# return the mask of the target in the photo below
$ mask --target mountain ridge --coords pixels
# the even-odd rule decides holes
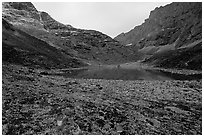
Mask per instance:
[[[66,56],[74,58],[80,62],[84,62],[84,64],[96,63],[97,64],[117,64],[127,62],[133,62],[138,61],[154,65],[160,67],[168,67],[172,68],[176,65],[169,66],[167,62],[175,62],[171,56],[183,57],[180,54],[181,51],[183,56],[187,56],[191,50],[194,51],[193,47],[201,46],[201,47],[195,49],[199,56],[194,55],[190,58],[176,62],[176,63],[180,64],[175,67],[178,68],[194,69],[193,62],[201,63],[202,61],[200,54],[202,54],[202,6],[201,3],[186,2],[186,3],[179,2],[173,3],[157,8],[150,13],[149,18],[145,20],[142,24],[138,26],[126,33],[121,33],[114,39],[98,31],[92,30],[77,29],[70,25],[66,25],[55,20],[47,13],[36,9],[32,3],[22,2],[7,2],[3,3],[2,18],[6,21],[14,26],[14,28],[21,30],[32,36],[45,42],[50,46],[55,48]],[[166,53],[171,53],[170,57],[165,56]],[[202,65],[198,65],[197,69],[201,69]]]
[[[196,2],[176,2],[157,8],[151,12],[148,19],[146,19],[144,23],[138,26],[126,33],[122,33],[115,37],[114,39],[118,41],[124,45],[131,45],[133,49],[135,47],[139,48],[138,52],[133,53],[136,54],[141,53],[146,63],[150,63],[160,67],[175,67],[174,65],[170,66],[164,61],[169,59],[169,56],[162,61],[161,62],[159,54],[162,56],[169,52],[173,52],[175,51],[174,55],[176,55],[177,49],[178,51],[180,47],[191,48],[189,45],[197,41],[200,41],[199,45],[201,46],[202,40],[202,3]],[[177,62],[181,68],[194,69],[194,65],[188,65],[191,59],[181,62]],[[199,57],[197,59],[200,64],[203,60]],[[202,54],[201,47],[199,53]],[[196,69],[201,69],[201,65],[200,67]],[[175,60],[170,60],[173,62]]]
[[[152,34],[148,34],[152,32],[156,33],[157,31],[161,31],[162,29],[176,27],[176,25],[179,25],[186,22],[181,20],[185,20],[190,21],[186,18],[189,16],[191,17],[196,16],[197,13],[198,19],[199,20],[200,19],[202,15],[201,10],[202,12],[202,7],[201,3],[191,3],[187,2],[185,3],[179,2],[177,3],[172,3],[165,6],[162,6],[150,12],[149,18],[146,19],[145,22],[140,25],[136,26],[128,32],[126,33],[122,33],[115,37],[116,40],[120,41],[120,35],[122,36],[126,35],[127,39],[127,41],[121,41],[122,43],[127,44],[131,42],[134,44],[139,44],[133,42],[137,42],[141,41],[141,39],[149,35],[149,36]],[[183,16],[178,19],[176,18],[180,16]],[[137,33],[145,33],[141,35]],[[175,21],[180,20],[180,23]],[[199,22],[198,21],[195,20],[195,23]],[[193,18],[196,19],[197,19],[197,17]],[[189,15],[187,14],[189,11]],[[178,24],[174,24],[174,22],[176,23]],[[131,39],[131,37],[135,37]],[[132,35],[130,34],[133,33]]]
[[[3,7],[2,14],[3,19],[7,21],[13,25],[18,29],[27,33],[28,34],[48,43],[51,46],[56,48],[65,54],[71,55],[71,56],[87,63],[91,62],[100,63],[110,64],[120,62],[124,62],[131,51],[124,47],[118,42],[106,35],[98,31],[92,30],[87,30],[79,29],[75,28],[70,25],[66,25],[59,22],[52,18],[48,13],[41,11],[37,11],[37,10],[32,3],[20,2],[7,2],[3,3]]]

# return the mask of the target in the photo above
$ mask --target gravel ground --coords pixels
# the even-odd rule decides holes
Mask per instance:
[[[202,134],[202,85],[201,80],[185,81],[174,80],[170,81],[152,81],[138,80],[134,81],[112,80],[82,79],[74,79],[58,76],[42,75],[39,70],[24,67],[16,65],[7,64],[3,64],[2,69],[2,133],[11,135],[25,134],[29,135],[34,134],[39,134],[43,135],[50,134],[64,135],[69,134],[87,134],[91,135],[98,134],[121,135],[131,135],[135,134],[144,135],[161,135],[159,134],[168,135],[198,135]]]

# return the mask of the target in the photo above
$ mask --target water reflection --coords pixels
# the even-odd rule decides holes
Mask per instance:
[[[153,70],[148,69],[136,63],[125,63],[127,64],[113,65],[106,65],[90,66],[86,68],[76,69],[68,70],[64,70],[64,73],[60,74],[54,74],[57,75],[62,75],[66,77],[75,78],[95,79],[99,79],[116,80],[186,80],[201,79],[202,76],[200,75],[192,75],[188,76],[180,74],[173,74],[168,72],[164,72]]]
[[[64,75],[64,76],[74,78],[86,78],[91,79],[89,78],[96,79],[100,79],[125,80],[169,80],[173,79],[160,72],[147,70],[143,69],[131,69],[123,68],[119,66],[113,67],[107,66],[109,67],[104,67],[100,66],[102,67],[92,67],[84,69],[76,70],[70,70],[65,72]]]

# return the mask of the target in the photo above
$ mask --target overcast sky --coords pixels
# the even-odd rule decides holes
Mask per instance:
[[[54,2],[33,2],[34,6],[40,11],[44,11],[48,13],[56,20],[64,24],[69,24],[73,26],[74,27],[84,29],[91,29],[100,31],[112,37],[114,37],[123,32],[126,32],[138,25],[143,24],[144,20],[148,18],[150,11],[154,10],[157,7],[163,6],[167,4],[169,4],[169,2],[160,3],[156,2],[100,2],[83,2],[85,3],[79,2],[58,2],[60,3]]]

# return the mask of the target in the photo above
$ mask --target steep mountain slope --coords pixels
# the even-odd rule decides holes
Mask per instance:
[[[32,3],[22,2],[7,2],[3,4],[3,8],[2,15],[5,20],[12,24],[19,29],[25,32],[46,42],[51,46],[56,48],[69,55],[84,61],[85,62],[93,62],[112,63],[123,62],[129,59],[127,56],[131,56],[135,54],[130,54],[132,51],[127,48],[122,46],[120,43],[108,36],[97,31],[91,30],[87,30],[77,29],[71,26],[72,25],[67,25],[60,23],[53,19],[50,15],[45,12],[40,12],[36,10]]]
[[[184,3],[172,3],[163,7],[156,8],[155,10],[151,12],[149,18],[145,20],[145,22],[141,25],[136,27],[132,30],[127,33],[123,33],[118,36],[114,39],[119,41],[125,45],[130,44],[134,47],[138,47],[140,48],[139,52],[143,54],[146,61],[157,65],[161,67],[175,67],[174,63],[168,63],[174,61],[172,55],[179,60],[183,61],[175,62],[180,64],[175,66],[179,67],[189,68],[193,69],[196,62],[201,64],[202,60],[201,56],[202,52],[201,48],[202,38],[202,3],[192,3],[186,2]],[[194,52],[194,46],[200,46],[197,51],[196,54],[190,54],[194,55],[187,59],[182,60],[182,57],[188,55],[187,52]],[[177,52],[184,52],[178,55]],[[188,63],[193,61],[197,61],[193,63]],[[200,67],[196,69],[201,69],[201,65],[199,65]]]
[[[3,61],[10,62],[8,63],[22,64],[28,66],[38,67],[43,68],[56,68],[73,67],[77,67],[85,65],[85,64],[78,60],[72,57],[65,54],[56,48],[51,46],[47,43],[28,34],[22,31],[17,29],[12,25],[3,19],[2,22],[2,57]]]

